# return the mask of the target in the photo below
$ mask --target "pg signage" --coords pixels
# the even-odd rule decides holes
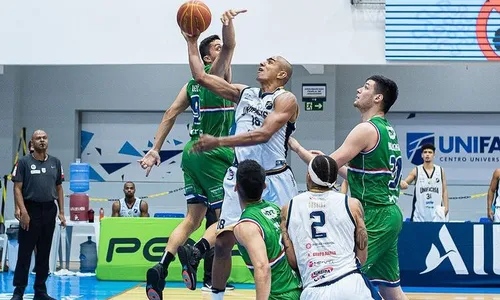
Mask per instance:
[[[398,247],[400,267],[401,284],[406,286],[477,287],[500,286],[500,224],[486,223],[419,223],[405,222],[400,234]]]
[[[181,218],[104,218],[101,222],[98,255],[98,263],[96,271],[96,275],[99,280],[122,280],[143,281],[147,270],[160,261],[162,255],[169,237],[171,233],[182,220]],[[233,249],[233,268],[230,280],[239,283],[253,283],[253,279],[238,251]],[[169,265],[169,281],[182,281],[182,267],[177,259]],[[203,235],[205,229],[204,223],[198,230],[193,233],[186,243],[193,244]],[[199,281],[203,280],[203,264],[199,264],[198,273]]]

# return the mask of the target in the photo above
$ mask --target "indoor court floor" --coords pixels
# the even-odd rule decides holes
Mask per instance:
[[[95,277],[57,276],[50,276],[47,283],[49,294],[56,299],[65,300],[81,299],[90,300],[111,299],[116,300],[147,299],[145,295],[144,282],[139,282],[99,281]],[[500,300],[500,288],[408,288],[403,288],[410,300]],[[199,289],[195,291],[190,291],[185,288],[183,283],[169,283],[164,291],[164,299],[173,300],[210,299],[210,293],[203,292]],[[236,289],[226,293],[225,299],[255,299],[254,285],[236,285]],[[0,273],[0,300],[10,299],[13,291],[12,283],[13,273],[7,272],[5,273]],[[29,285],[24,298],[28,300],[33,299],[33,293],[32,284],[34,280],[34,275],[30,275]]]

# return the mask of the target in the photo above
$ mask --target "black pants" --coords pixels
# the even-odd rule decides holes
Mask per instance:
[[[35,268],[36,276],[34,286],[35,293],[45,292],[47,291],[45,283],[49,274],[49,260],[51,247],[56,221],[57,207],[54,202],[37,202],[25,201],[25,205],[30,218],[30,222],[28,232],[20,227],[18,238],[19,246],[17,263],[14,276],[13,284],[16,288],[15,293],[23,293],[28,283],[28,278],[32,254],[36,245]]]
[[[213,247],[205,254],[204,263],[204,280],[203,278],[204,283],[207,283],[211,285],[212,271],[212,267],[214,255],[214,247]],[[208,208],[206,215],[206,229],[212,225],[213,224],[217,222],[216,213],[215,215],[215,210]]]

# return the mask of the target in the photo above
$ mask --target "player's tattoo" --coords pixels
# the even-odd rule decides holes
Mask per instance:
[[[283,243],[282,243],[284,247],[284,250],[287,250],[289,247],[289,243],[291,243],[290,238],[286,227],[287,219],[287,215],[282,213],[280,217],[281,221],[280,226]]]
[[[367,243],[368,239],[367,232],[365,227],[359,227],[359,225],[356,229],[356,244],[358,248],[358,249],[363,250],[367,247]]]
[[[358,249],[363,250],[367,247],[367,242],[368,240],[366,228],[365,226],[361,226],[358,224],[364,224],[364,222],[358,222],[356,223],[358,223],[356,227],[356,244],[358,248]],[[359,209],[359,214],[358,218],[359,218],[363,221],[364,221],[364,210],[362,205],[360,201],[356,201]]]

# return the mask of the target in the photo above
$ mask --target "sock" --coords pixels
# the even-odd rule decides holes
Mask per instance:
[[[166,268],[168,268],[169,265],[174,259],[175,258],[174,255],[167,251],[165,251],[160,261],[161,264]]]
[[[214,257],[214,248],[212,248],[207,252],[205,253],[204,262],[204,277],[203,282],[208,284],[211,285],[212,279],[212,269]]]
[[[225,288],[224,290],[220,290],[212,287],[212,291],[211,298],[213,300],[223,300],[224,296]]]
[[[206,252],[210,250],[210,245],[208,241],[204,238],[203,238],[197,242],[194,246],[200,251],[200,258],[203,257],[203,256]]]

